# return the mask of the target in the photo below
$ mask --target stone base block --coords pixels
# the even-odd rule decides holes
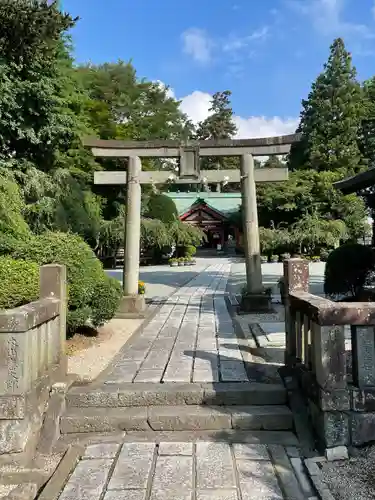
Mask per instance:
[[[240,307],[240,311],[248,313],[269,313],[273,311],[271,302],[271,298],[268,294],[262,293],[258,293],[254,294],[249,294],[242,297]]]
[[[141,318],[145,316],[146,310],[146,303],[144,295],[136,295],[132,296],[123,296],[121,300],[120,305],[115,317],[119,319],[123,319],[130,318],[139,317]]]

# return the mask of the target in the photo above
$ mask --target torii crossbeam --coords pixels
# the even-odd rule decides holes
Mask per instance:
[[[292,144],[300,140],[299,133],[285,136],[252,139],[189,141],[182,143],[177,141],[165,140],[135,141],[105,140],[90,138],[84,139],[84,145],[92,150],[93,155],[97,157],[129,159],[127,171],[107,171],[95,172],[94,183],[100,185],[127,185],[125,246],[124,255],[124,275],[123,280],[124,296],[129,298],[128,302],[134,308],[134,298],[137,294],[139,273],[140,207],[140,184],[162,184],[173,181],[179,184],[206,183],[219,183],[223,181],[230,183],[241,183],[244,224],[244,239],[248,295],[253,297],[254,309],[259,310],[265,302],[265,297],[262,282],[255,182],[275,182],[288,180],[288,168],[254,168],[254,156],[284,155],[288,153]],[[200,170],[200,157],[236,156],[241,158],[240,170]],[[140,157],[176,158],[180,159],[178,175],[168,171],[142,171]]]

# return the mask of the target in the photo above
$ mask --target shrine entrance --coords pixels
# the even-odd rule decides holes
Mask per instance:
[[[133,313],[136,309],[145,308],[144,299],[138,295],[140,248],[141,184],[166,184],[172,182],[183,184],[207,184],[226,182],[241,183],[244,236],[244,247],[247,282],[247,308],[251,307],[255,310],[270,307],[270,299],[263,286],[262,281],[256,195],[256,182],[278,182],[288,179],[288,168],[261,168],[255,169],[254,156],[283,155],[289,153],[291,144],[300,141],[300,134],[287,136],[257,139],[188,141],[182,143],[178,141],[128,141],[89,139],[84,140],[85,146],[90,148],[95,157],[126,159],[127,171],[95,172],[94,183],[103,185],[114,184],[126,185],[125,242],[124,247],[123,294],[122,311]],[[200,161],[201,156],[216,157],[240,156],[240,170],[200,170]],[[143,171],[141,157],[179,158],[178,174],[167,171]]]

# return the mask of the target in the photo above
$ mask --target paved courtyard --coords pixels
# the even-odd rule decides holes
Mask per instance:
[[[290,458],[282,446],[239,443],[233,444],[201,441],[195,443],[191,442],[131,443],[126,441],[123,445],[116,443],[95,444],[87,447],[84,457],[78,464],[58,500],[247,500],[282,500],[286,498],[296,500],[303,500],[304,496],[290,465],[293,461],[298,467],[299,461],[297,448],[289,448]],[[307,485],[306,493],[310,495],[311,491]],[[282,489],[287,492],[287,496],[283,496]]]

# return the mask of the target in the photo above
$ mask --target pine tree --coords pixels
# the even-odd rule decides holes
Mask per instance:
[[[213,96],[210,109],[210,115],[203,121],[198,124],[196,135],[200,140],[211,139],[215,140],[220,139],[229,139],[233,137],[237,131],[237,128],[233,120],[233,112],[230,101],[231,91],[227,90],[222,92],[216,92]]]
[[[211,140],[230,139],[237,133],[237,128],[233,120],[233,111],[230,99],[232,93],[228,90],[220,92],[216,92],[212,98],[210,110],[210,115],[203,121],[199,123],[196,132],[196,138],[200,140]],[[238,168],[239,164],[238,158],[232,157],[210,157],[201,160],[201,169],[210,170],[214,170],[233,169]],[[209,189],[221,190],[221,184],[208,186]],[[227,185],[226,190],[229,190]]]
[[[358,141],[361,129],[361,124],[364,113],[363,94],[361,87],[356,78],[356,70],[353,66],[351,56],[346,50],[343,39],[337,38],[331,46],[328,62],[324,65],[324,70],[313,84],[308,99],[302,101],[301,121],[297,131],[302,133],[302,141],[292,149],[289,158],[290,167],[294,170],[311,168],[317,171],[335,170],[342,169],[349,173],[357,172],[363,164],[363,157],[360,150]]]

